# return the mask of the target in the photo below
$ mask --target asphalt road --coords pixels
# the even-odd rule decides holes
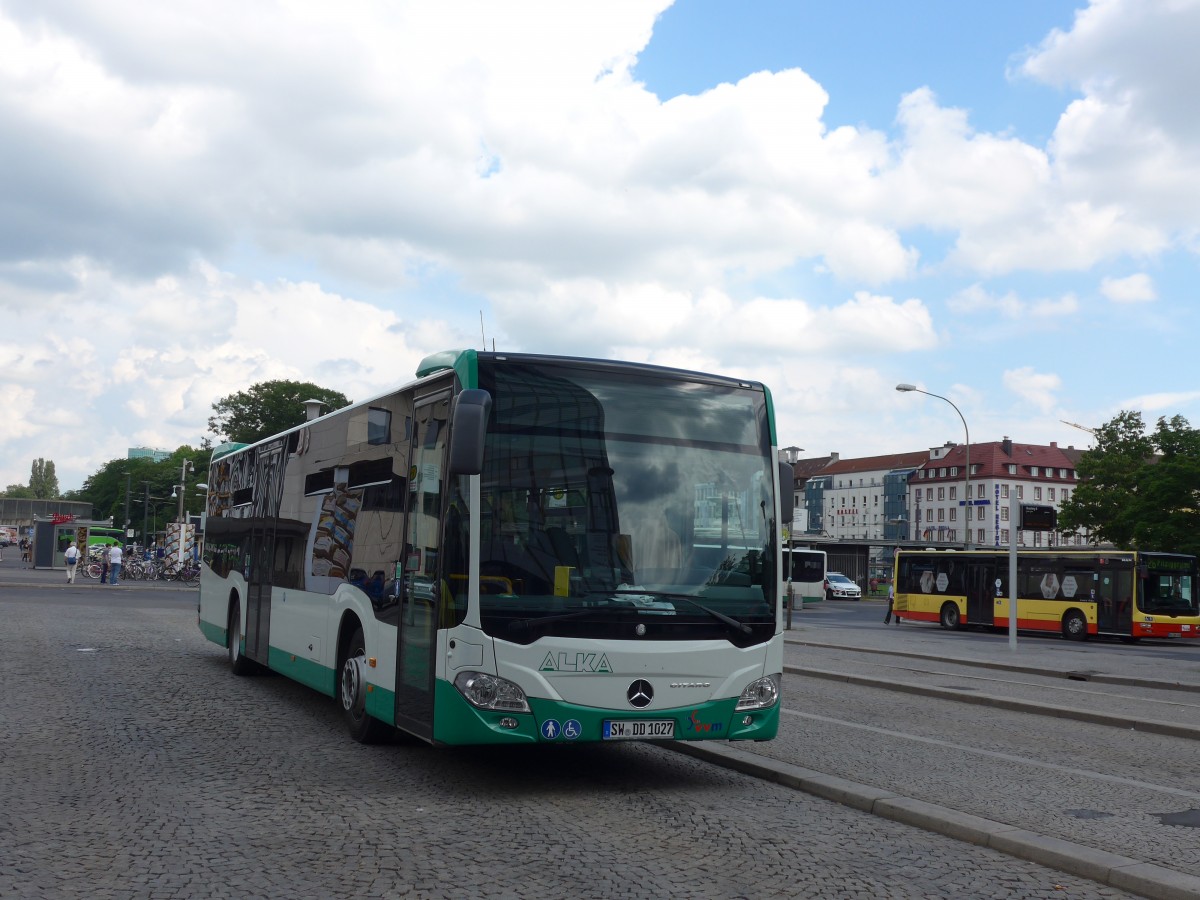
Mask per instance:
[[[221,649],[202,640],[195,623],[195,591],[136,586],[114,591],[95,585],[22,587],[19,577],[0,581],[0,723],[0,895],[7,898],[278,897],[1120,897],[1115,889],[750,777],[652,745],[445,750],[407,742],[369,748],[350,742],[332,702],[280,677],[234,678]]]

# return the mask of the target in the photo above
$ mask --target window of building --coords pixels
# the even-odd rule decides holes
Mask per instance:
[[[949,521],[956,521],[956,508],[949,508]]]
[[[1000,509],[1000,517],[1001,521],[1009,521],[1009,506],[1002,506]]]
[[[1033,545],[1036,547],[1040,547],[1042,544],[1042,536],[1043,532],[1035,531],[1033,534]]]
[[[924,479],[926,474],[925,470],[921,469],[918,473],[918,478],[920,479]]]
[[[1023,499],[1023,485],[1016,485],[1016,499]]]
[[[977,512],[976,520],[983,521],[986,519],[986,508],[981,506],[976,508]]]
[[[1010,540],[1010,534],[1009,529],[1002,529],[1001,534],[1001,541],[1003,545],[1008,545]]]
[[[949,529],[947,533],[947,540],[952,542],[957,540],[956,529]]]
[[[985,540],[985,529],[979,528],[977,531],[977,543],[982,544]]]
[[[1039,486],[1035,486],[1033,490],[1034,490],[1034,500],[1040,501],[1042,498],[1042,488]]]
[[[1056,499],[1056,490],[1053,486],[1047,489],[1048,500],[1053,501]]]
[[[1061,498],[1064,503],[1069,499],[1069,490],[1065,488],[1062,489]]]
[[[958,468],[955,466],[949,468],[949,473],[951,477],[956,477],[958,474]]]
[[[1068,470],[1060,468],[1059,471],[1059,477],[1065,480],[1068,476]]]
[[[937,511],[937,520],[940,522],[945,521],[945,509],[940,507]]]
[[[926,488],[926,500],[930,502],[933,498],[933,488]]]
[[[945,488],[940,486],[937,490],[938,494],[937,499],[940,501],[945,499]]]
[[[1013,475],[1017,474],[1017,468],[1016,464],[1007,464],[1005,467],[1008,474],[1012,474]]]
[[[949,489],[949,499],[956,500],[956,486],[951,486]]]
[[[946,467],[941,467],[938,471],[939,477],[946,477],[947,471]]]
[[[1009,496],[1009,485],[1005,484],[1001,486],[1001,497],[1006,500]]]
[[[1039,475],[1039,467],[1035,466],[1030,466],[1030,472],[1031,476],[1036,477]]]

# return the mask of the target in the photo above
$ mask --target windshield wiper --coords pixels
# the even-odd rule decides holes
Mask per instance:
[[[616,590],[611,593],[622,595],[637,595],[667,598],[671,600],[680,600],[690,604],[703,612],[743,634],[752,634],[752,628],[747,624],[702,604],[688,595],[641,590]]]
[[[567,621],[582,618],[598,613],[609,613],[615,611],[628,611],[637,609],[632,605],[625,603],[611,603],[576,609],[570,612],[550,616],[538,617],[531,617],[512,621],[507,625],[508,630],[519,633],[527,631],[531,626]]]

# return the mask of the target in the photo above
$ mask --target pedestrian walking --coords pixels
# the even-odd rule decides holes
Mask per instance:
[[[67,579],[68,584],[74,584],[78,564],[80,556],[77,546],[73,544],[68,546],[65,552],[65,559]]]
[[[29,569],[30,553],[30,542],[26,539],[23,538],[20,543],[22,557],[22,569]]]
[[[101,563],[100,584],[108,584],[109,564],[109,556],[107,551],[101,545],[100,559]]]
[[[883,622],[886,624],[890,624],[893,615],[894,595],[894,585],[889,582],[888,589],[888,598],[886,612]],[[899,619],[897,616],[897,624],[899,624]]]
[[[122,550],[119,544],[113,544],[109,551],[108,557],[110,574],[110,585],[117,585],[122,562]]]

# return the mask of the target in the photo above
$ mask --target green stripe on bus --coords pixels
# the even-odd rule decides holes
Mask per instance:
[[[200,619],[200,629],[205,638],[225,648],[228,642],[228,630],[208,622]]]
[[[269,668],[314,689],[327,696],[334,697],[336,682],[334,670],[313,661],[285,652],[274,647],[269,647],[268,663]]]

